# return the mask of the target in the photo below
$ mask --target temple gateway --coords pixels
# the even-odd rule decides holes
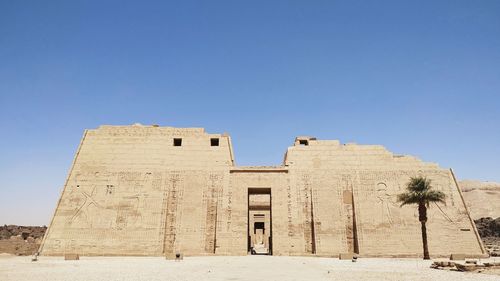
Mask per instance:
[[[431,257],[447,256],[453,253],[464,253],[471,256],[485,256],[485,251],[474,224],[470,217],[452,170],[440,168],[437,164],[423,162],[412,156],[393,154],[380,145],[341,144],[338,140],[321,140],[307,136],[297,137],[293,145],[286,150],[283,163],[279,166],[235,166],[230,136],[226,134],[208,134],[201,128],[179,128],[136,125],[129,126],[102,126],[97,129],[86,130],[81,141],[49,227],[40,248],[41,255],[61,255],[72,253],[82,255],[159,256],[180,253],[184,255],[245,255],[249,254],[334,256],[344,253],[356,253],[364,257],[416,257],[422,255],[422,242],[417,207],[400,207],[396,200],[397,194],[403,192],[410,177],[421,175],[431,179],[434,188],[446,194],[446,205],[433,204],[429,210],[427,228]]]

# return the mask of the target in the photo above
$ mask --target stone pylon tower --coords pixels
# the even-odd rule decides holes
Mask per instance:
[[[282,166],[235,167],[230,137],[225,134],[209,134],[200,128],[180,128],[134,125],[130,126],[105,126],[85,132],[75,157],[55,212],[40,249],[42,255],[62,255],[68,253],[77,253],[81,255],[132,255],[157,256],[179,253],[186,255],[244,255],[256,251],[276,255],[308,255],[329,256],[355,252],[362,256],[406,257],[422,255],[420,228],[415,208],[399,208],[395,195],[404,191],[405,185],[411,176],[423,175],[431,179],[434,187],[447,195],[446,205],[432,205],[429,212],[428,232],[430,253],[434,256],[445,256],[451,253],[465,253],[472,256],[485,255],[484,249],[451,170],[441,168],[436,164],[423,162],[411,156],[395,155],[378,145],[341,144],[333,140],[320,140],[310,137],[298,137],[287,151]]]

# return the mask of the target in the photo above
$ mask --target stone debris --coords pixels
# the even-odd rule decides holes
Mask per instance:
[[[16,255],[32,255],[37,252],[40,246],[42,238],[47,228],[48,227],[32,226],[3,225],[5,226],[0,226],[0,253],[6,253]]]
[[[13,236],[20,236],[24,239],[31,237],[35,239],[39,238],[43,238],[43,236],[47,228],[46,226],[28,226],[8,225],[3,225],[5,226],[0,226],[0,240],[8,239]]]
[[[476,227],[482,239],[486,249],[490,255],[490,256],[495,257],[500,256],[500,217],[494,219],[490,217],[482,218],[475,220]]]
[[[500,259],[466,259],[459,261],[453,260],[435,260],[430,267],[435,269],[450,270],[464,271],[471,272],[471,271],[478,272],[485,270],[495,270],[500,269]]]

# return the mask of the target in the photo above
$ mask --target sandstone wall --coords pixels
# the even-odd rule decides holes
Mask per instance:
[[[206,134],[203,129],[180,129],[164,127],[124,126],[103,126],[98,129],[86,131],[77,153],[55,213],[41,249],[42,253],[48,255],[59,255],[68,252],[77,252],[83,255],[159,255],[177,250],[190,254],[214,253],[215,219],[215,207],[221,191],[228,182],[229,168],[232,164],[232,154],[228,136]],[[181,146],[173,146],[173,138],[182,138]],[[219,146],[211,146],[210,138],[219,138]]]
[[[289,167],[291,174],[296,173],[309,178],[309,185],[313,192],[314,214],[335,213],[323,217],[315,217],[317,253],[321,254],[354,249],[355,245],[362,256],[414,256],[422,251],[421,235],[416,206],[406,206],[401,209],[396,201],[397,194],[404,192],[405,186],[411,176],[421,175],[430,178],[434,187],[447,195],[446,206],[433,204],[429,210],[427,227],[428,231],[430,252],[434,255],[447,255],[460,252],[476,255],[485,254],[474,225],[469,216],[451,170],[440,169],[436,164],[423,162],[413,157],[394,155],[381,146],[347,144],[343,145],[336,141],[323,141],[309,140],[307,146],[298,144],[288,149],[285,165]],[[356,232],[354,236],[349,228],[352,222]],[[350,193],[354,204],[349,204]],[[352,207],[356,211],[352,213],[355,219],[351,219]],[[335,243],[342,240],[341,246]],[[328,241],[324,247],[323,239]],[[307,183],[298,183],[305,187]],[[321,233],[329,237],[324,239]]]
[[[484,254],[484,250],[465,206],[451,170],[443,169],[432,163],[425,163],[413,157],[393,155],[380,145],[342,145],[337,141],[321,141],[307,137],[298,138],[293,146],[288,148],[283,166],[273,167],[234,167],[230,138],[226,135],[208,134],[198,128],[185,129],[149,126],[102,126],[98,129],[86,131],[75,158],[55,213],[41,247],[42,255],[59,255],[76,252],[82,255],[162,255],[180,252],[186,255],[246,255],[248,248],[248,192],[267,192],[271,193],[270,230],[272,234],[272,254],[277,255],[311,255],[334,256],[340,253],[356,252],[364,256],[417,256],[422,252],[420,228],[416,206],[398,207],[396,195],[404,191],[405,185],[411,176],[422,175],[431,178],[434,187],[447,195],[446,206],[432,204],[429,212],[428,233],[431,256],[447,255],[451,253]]]

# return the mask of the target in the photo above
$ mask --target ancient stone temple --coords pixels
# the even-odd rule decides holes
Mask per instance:
[[[133,125],[129,126],[102,126],[97,129],[85,131],[48,230],[40,249],[42,255],[62,255],[68,253],[83,255],[133,255],[158,256],[179,253],[186,255],[245,255],[250,254],[335,256],[341,253],[357,253],[361,256],[389,256],[414,257],[423,255],[417,208],[412,206],[399,207],[395,196],[403,191],[410,177],[420,175],[431,178],[434,188],[447,194],[446,205],[431,205],[427,226],[431,256],[446,256],[453,252],[481,256],[485,251],[469,215],[452,171],[405,155],[395,155],[379,145],[342,144],[335,140],[318,140],[312,137],[297,137],[293,145],[287,149],[282,166],[235,166],[230,136],[223,134],[208,134],[201,128],[180,128]]]

